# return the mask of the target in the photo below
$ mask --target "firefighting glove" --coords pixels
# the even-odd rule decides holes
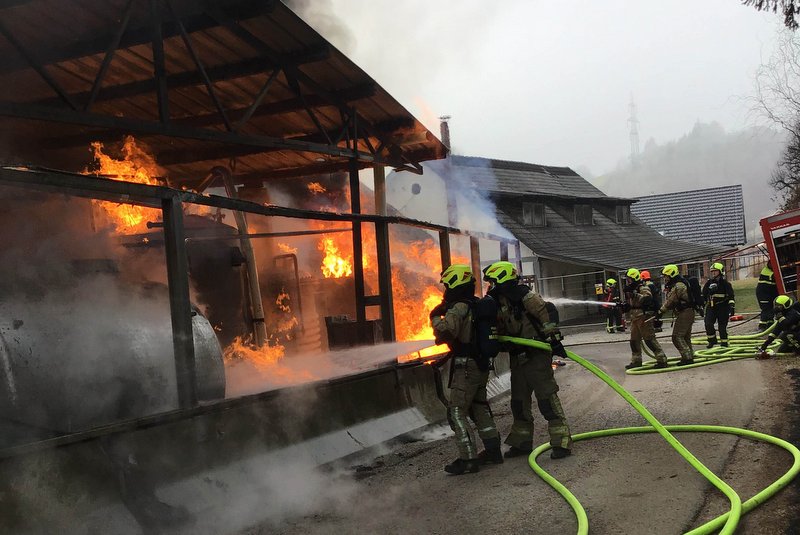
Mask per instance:
[[[762,344],[759,350],[760,352],[764,352],[775,339],[776,338],[773,333],[769,334],[767,338]]]
[[[562,343],[556,340],[551,340],[550,344],[552,351],[553,356],[559,356],[563,358],[568,358],[566,351]]]
[[[447,305],[443,300],[439,305],[435,306],[431,311],[428,318],[440,317],[446,314],[447,310]]]
[[[545,338],[550,339],[560,339],[561,334],[556,323],[550,322],[542,324],[542,333]]]
[[[734,315],[735,313],[735,307],[732,305],[730,305],[730,308],[729,317]]]
[[[655,320],[656,322],[660,320],[661,319],[663,315],[663,311],[660,309],[655,312]]]

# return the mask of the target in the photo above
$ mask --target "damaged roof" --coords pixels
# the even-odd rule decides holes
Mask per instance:
[[[373,79],[278,0],[11,0],[0,2],[0,128],[0,160],[9,164],[29,164],[78,171],[88,163],[90,142],[116,143],[129,133],[145,144],[168,174],[172,187],[201,188],[212,166],[233,166],[238,183],[256,183],[276,177],[304,176],[347,170],[353,161],[358,168],[379,164],[420,173],[419,162],[444,157],[445,149],[440,141]]]
[[[481,158],[453,156],[451,160],[452,170],[462,179],[470,179],[477,185],[490,193],[495,202],[498,222],[538,256],[578,264],[618,270],[634,266],[647,267],[707,258],[722,254],[726,248],[675,240],[665,237],[635,217],[631,217],[631,222],[623,224],[616,221],[616,205],[629,206],[636,200],[609,197],[571,169],[566,167],[553,167]],[[527,200],[545,204],[545,227],[534,227],[523,222],[523,202]],[[575,203],[592,205],[592,225],[576,225],[572,216]]]

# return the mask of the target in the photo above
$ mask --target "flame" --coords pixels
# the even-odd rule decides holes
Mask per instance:
[[[337,278],[352,276],[352,254],[343,256],[333,237],[324,237],[317,248],[325,253],[322,263],[321,269],[325,278]]]
[[[307,185],[307,187],[308,191],[313,194],[319,194],[326,193],[326,190],[324,186],[323,186],[318,182],[312,182]]]
[[[283,243],[278,243],[277,245],[278,249],[287,254],[297,254],[298,250],[298,249],[287,244]]]
[[[160,185],[160,181],[156,177],[158,173],[158,168],[153,157],[137,145],[135,139],[131,136],[125,136],[121,150],[122,159],[118,160],[105,153],[103,144],[99,142],[90,143],[96,167],[96,171],[91,172],[85,169],[83,174],[93,174],[114,180],[153,185]],[[136,234],[150,231],[146,225],[147,221],[160,221],[162,210],[129,204],[93,200],[93,205],[100,208],[101,212],[116,232],[124,234]]]

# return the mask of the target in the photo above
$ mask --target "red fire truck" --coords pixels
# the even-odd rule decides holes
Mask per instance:
[[[788,293],[797,297],[797,289],[798,273],[800,273],[800,209],[774,215],[760,220],[760,225],[762,229],[766,247],[775,273],[775,279],[779,293]]]

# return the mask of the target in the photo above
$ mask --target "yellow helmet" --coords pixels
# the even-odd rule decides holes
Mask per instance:
[[[612,286],[610,285],[614,285],[618,282],[615,279],[611,278],[609,278],[606,282],[607,285]]]
[[[464,264],[453,264],[447,268],[442,272],[440,282],[450,289],[453,289],[467,283],[474,282],[475,278],[473,277],[471,267]]]
[[[629,268],[626,273],[626,277],[628,277],[634,280],[634,281],[638,281],[642,278],[641,277],[639,270],[635,268]]]
[[[509,281],[517,280],[519,277],[516,267],[511,262],[505,261],[499,261],[490,265],[483,270],[484,280],[497,284],[502,284]]]
[[[665,265],[661,273],[666,276],[673,278],[678,276],[679,272],[677,265],[672,264],[668,265]]]
[[[724,266],[721,262],[716,262],[711,265],[710,270],[716,270],[721,272],[719,273],[724,273]]]
[[[779,295],[774,299],[773,306],[777,310],[784,309],[784,310],[789,308],[793,305],[793,301],[791,297],[787,295]]]

